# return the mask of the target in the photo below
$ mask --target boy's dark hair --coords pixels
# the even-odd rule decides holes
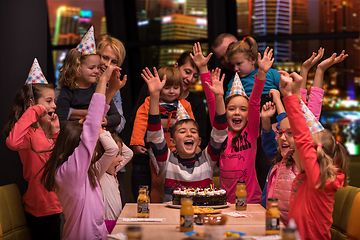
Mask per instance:
[[[199,132],[199,126],[197,122],[195,120],[191,119],[185,119],[183,120],[177,121],[171,128],[171,138],[174,138],[176,130],[177,130],[177,127],[189,122],[192,122],[195,126],[198,132]]]

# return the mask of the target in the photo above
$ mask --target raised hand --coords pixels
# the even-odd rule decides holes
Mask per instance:
[[[153,66],[154,76],[149,69],[147,67],[141,71],[144,73],[141,73],[142,78],[144,79],[148,86],[149,91],[150,95],[156,93],[160,94],[161,89],[165,86],[166,80],[166,76],[165,74],[162,81],[161,81],[158,74],[157,69],[154,67]]]
[[[333,65],[341,62],[347,58],[348,56],[348,54],[345,54],[345,50],[344,49],[338,57],[336,53],[334,53],[328,58],[321,62],[317,67],[319,69],[323,71],[324,71]]]
[[[205,83],[210,90],[211,91],[213,92],[215,96],[218,95],[219,95],[223,96],[224,94],[223,84],[225,76],[225,74],[223,74],[220,80],[220,75],[221,71],[219,68],[215,68],[217,69],[211,71],[211,85],[207,82],[205,82]]]
[[[274,103],[276,104],[276,102],[280,101],[280,92],[276,89],[270,89],[269,94],[270,97],[272,97]]]
[[[259,70],[262,70],[265,74],[270,69],[274,61],[274,58],[272,58],[273,54],[273,49],[270,49],[269,51],[269,47],[267,47],[264,52],[263,58],[261,58],[261,54],[259,52],[258,55],[258,62]],[[260,79],[262,79],[261,77]]]
[[[280,79],[279,88],[283,96],[288,96],[292,95],[292,86],[293,80],[290,76],[290,74],[285,71],[278,71],[280,74]]]
[[[270,118],[275,114],[276,110],[275,104],[273,102],[269,101],[265,103],[262,107],[261,114],[261,118]]]
[[[300,88],[303,81],[303,77],[296,73],[297,72],[292,72],[290,75],[290,76],[293,80],[292,89],[292,93],[297,95],[297,96],[299,100],[301,99],[301,95]]]
[[[308,71],[323,57],[325,48],[320,47],[317,54],[314,51],[312,54],[310,58],[303,62],[302,67],[304,70]]]
[[[202,52],[201,46],[199,42],[195,43],[194,44],[193,49],[193,53],[194,54],[190,53],[190,56],[193,60],[195,64],[199,69],[200,73],[204,73],[208,71],[207,69],[207,65],[209,60],[213,54],[214,53],[209,53],[207,57],[204,56]]]

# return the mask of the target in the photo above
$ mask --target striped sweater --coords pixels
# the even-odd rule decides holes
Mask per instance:
[[[212,180],[213,170],[226,143],[228,131],[228,126],[226,114],[215,116],[214,124],[209,145],[201,152],[197,154],[192,158],[188,159],[182,159],[177,155],[173,153],[169,150],[165,140],[162,128],[160,115],[149,115],[148,122],[147,139],[153,151],[159,165],[162,175],[165,188],[164,202],[170,201],[172,192],[175,187],[205,187],[209,186]]]

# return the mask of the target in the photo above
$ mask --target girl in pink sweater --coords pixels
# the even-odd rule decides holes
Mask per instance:
[[[9,118],[4,130],[4,134],[6,137],[6,144],[12,151],[18,151],[23,167],[23,175],[28,184],[28,188],[23,197],[23,201],[26,219],[31,231],[32,239],[60,239],[60,215],[62,208],[55,192],[48,192],[40,183],[41,172],[44,165],[48,160],[60,129],[58,117],[55,113],[55,92],[53,86],[48,84],[44,76],[36,59],[35,59],[26,83],[16,94]]]
[[[53,151],[49,160],[45,165],[43,174],[41,178],[43,184],[48,191],[52,191],[57,190],[57,195],[62,205],[66,221],[63,232],[63,239],[106,239],[107,232],[104,220],[104,204],[102,199],[100,187],[98,183],[99,179],[104,173],[115,157],[118,152],[118,147],[109,134],[101,133],[99,138],[99,133],[102,121],[109,108],[109,104],[115,93],[126,84],[126,79],[120,82],[120,68],[116,66],[110,65],[100,77],[96,89],[89,106],[86,119],[83,124],[76,122],[68,122],[62,127]],[[100,171],[95,169],[94,162],[100,158],[100,154],[94,154],[95,148],[98,144],[98,138],[105,149],[105,153],[101,158],[106,158]],[[117,77],[109,79],[112,74],[118,75]],[[110,83],[106,90],[106,82]]]
[[[236,182],[243,179],[246,183],[247,197],[247,203],[260,203],[261,197],[261,190],[257,178],[255,168],[255,160],[257,144],[257,139],[259,135],[260,113],[260,102],[261,96],[265,82],[266,74],[272,65],[273,61],[272,56],[272,49],[267,48],[262,59],[259,52],[257,61],[259,68],[258,73],[255,77],[255,83],[250,98],[239,94],[235,94],[228,97],[225,102],[229,128],[228,139],[225,150],[221,153],[219,162],[220,170],[220,184],[227,192],[227,201],[231,203],[235,203]],[[199,42],[193,46],[193,58],[195,63],[199,69],[202,82],[210,83],[209,79],[210,75],[206,66],[211,54],[205,58],[202,54],[201,48]],[[210,117],[214,116],[215,108],[214,97],[205,86],[204,89],[207,99]],[[217,69],[211,74],[219,74],[221,70]]]
[[[301,99],[298,94],[302,78],[296,72],[289,75],[281,75],[280,89],[284,97],[284,102],[290,124],[291,130],[295,141],[296,149],[300,156],[293,156],[300,172],[293,181],[290,199],[290,205],[288,219],[294,218],[302,239],[330,239],[331,235],[329,230],[332,223],[332,217],[334,198],[337,189],[347,185],[347,164],[348,154],[346,149],[341,143],[336,141],[331,132],[318,124],[314,115],[310,119],[308,114],[305,121],[304,113],[309,113],[308,109],[304,108],[303,104],[299,103]],[[309,127],[318,126],[318,130],[311,134]],[[306,122],[312,122],[311,126]]]

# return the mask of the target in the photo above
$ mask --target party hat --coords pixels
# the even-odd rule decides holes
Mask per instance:
[[[244,88],[238,75],[238,73],[236,73],[234,79],[230,92],[228,96],[229,97],[236,94],[247,97],[246,93],[245,92]]]
[[[311,134],[313,134],[321,131],[325,129],[324,128],[319,121],[313,114],[301,99],[300,103],[301,109],[308,124],[308,126],[311,132]]]
[[[190,117],[188,113],[181,103],[180,102],[179,100],[178,104],[176,117],[176,121],[178,121],[186,119],[190,119]]]
[[[35,83],[39,83],[48,84],[48,83],[44,75],[36,58],[35,58],[33,62],[32,66],[28,75],[28,77],[25,83],[25,85]]]
[[[82,53],[88,53],[86,54],[96,53],[95,41],[94,34],[94,29],[92,25],[90,28],[84,36],[81,41],[76,48],[76,50]]]

